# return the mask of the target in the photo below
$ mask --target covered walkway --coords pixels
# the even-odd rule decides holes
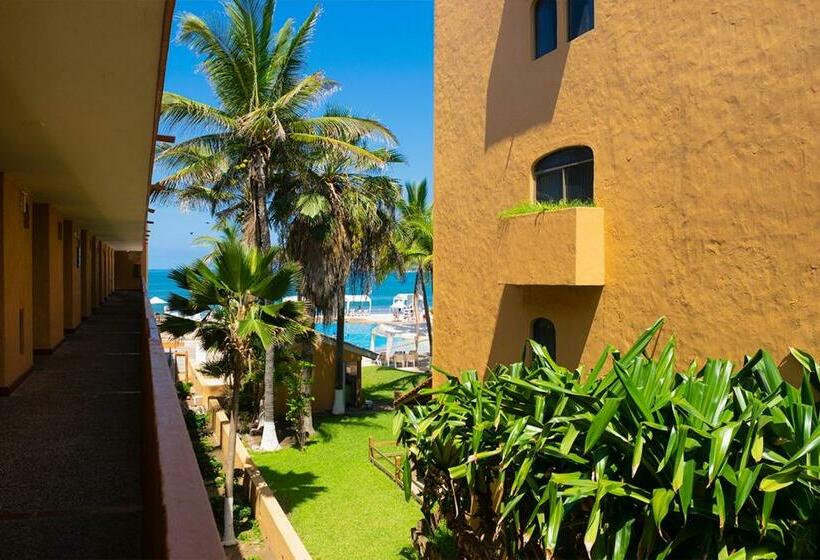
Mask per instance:
[[[143,302],[141,294],[134,292],[116,292],[50,355],[36,356],[33,372],[10,397],[0,398],[0,541],[4,558],[80,557],[90,558],[137,557],[142,555],[141,412],[141,354]]]

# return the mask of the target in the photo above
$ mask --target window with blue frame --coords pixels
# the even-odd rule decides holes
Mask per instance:
[[[571,40],[576,38],[594,28],[594,0],[568,0],[568,39]]]
[[[556,0],[537,0],[534,7],[535,58],[538,58],[556,49],[557,47],[557,11]]]

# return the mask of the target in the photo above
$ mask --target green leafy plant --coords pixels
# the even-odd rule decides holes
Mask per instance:
[[[591,200],[572,199],[568,200],[563,199],[555,202],[524,201],[499,213],[499,218],[512,218],[517,216],[521,216],[555,211],[569,208],[582,207],[595,207],[595,203]]]
[[[681,372],[675,369],[675,339],[670,339],[655,357],[646,353],[663,324],[660,319],[624,354],[609,347],[589,372],[559,367],[543,347],[532,342],[533,362],[496,367],[482,380],[471,370],[431,391],[436,397],[431,403],[399,411],[394,422],[399,440],[408,450],[404,471],[423,480],[424,522],[433,529],[443,520],[453,532],[461,556],[476,558],[732,558],[815,558],[820,506],[820,416],[811,386],[820,387],[817,362],[806,352],[791,351],[804,370],[799,389],[785,382],[770,355],[760,350],[738,369],[727,360],[708,360],[701,369],[694,363]]]

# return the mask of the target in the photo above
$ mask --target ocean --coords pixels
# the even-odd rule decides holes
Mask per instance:
[[[399,293],[409,293],[413,291],[416,279],[416,273],[406,273],[403,281],[393,274],[386,278],[384,282],[372,284],[370,293],[374,313],[383,313],[388,312],[394,296]],[[149,298],[158,297],[167,301],[170,293],[175,292],[180,293],[181,291],[172,280],[168,279],[169,269],[148,269],[148,286]],[[369,323],[347,323],[345,331],[345,340],[353,344],[367,348],[370,342],[370,331],[374,325]],[[317,330],[331,336],[335,335],[335,324],[330,325],[317,325]],[[433,302],[433,297],[431,288],[428,282],[427,289],[428,300],[432,308]],[[359,287],[348,285],[347,294],[359,293]],[[153,305],[155,312],[162,313],[163,305]],[[377,346],[383,346],[383,340],[377,339]]]

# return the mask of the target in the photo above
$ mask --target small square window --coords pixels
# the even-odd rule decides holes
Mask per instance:
[[[568,39],[571,40],[576,38],[594,28],[594,0],[568,0]]]

